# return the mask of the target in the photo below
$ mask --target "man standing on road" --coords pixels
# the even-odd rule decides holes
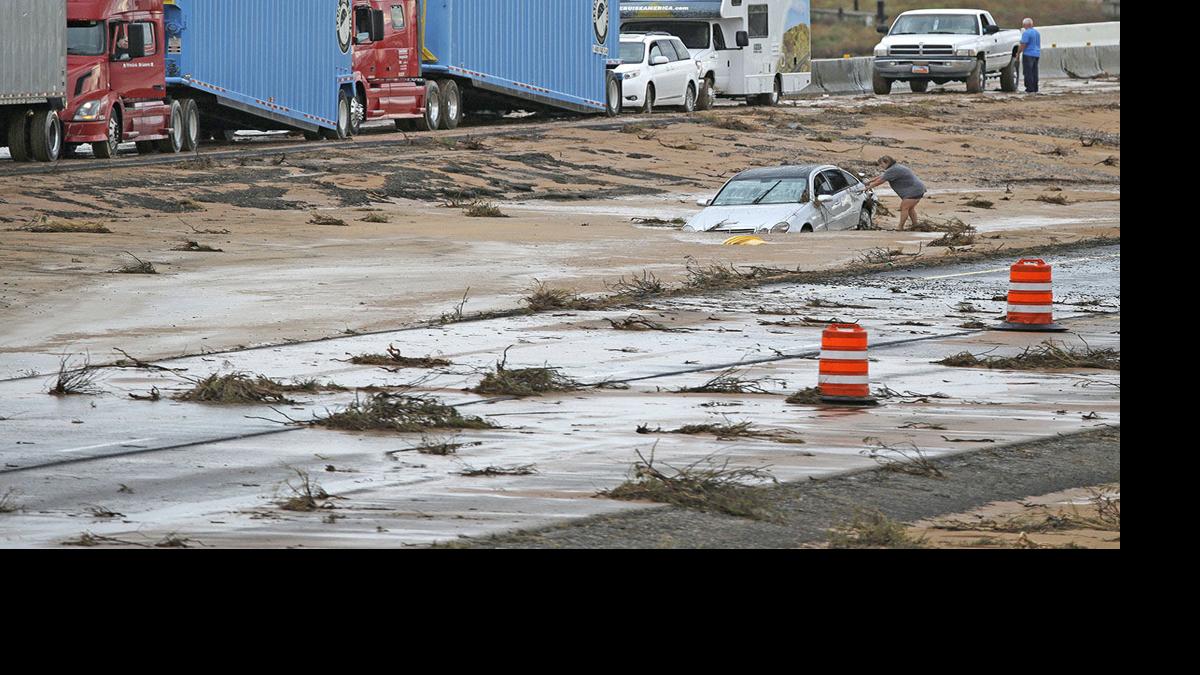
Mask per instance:
[[[1023,22],[1023,32],[1020,43],[1020,52],[1027,93],[1039,93],[1039,65],[1041,50],[1040,34],[1034,26],[1032,18],[1025,18]]]

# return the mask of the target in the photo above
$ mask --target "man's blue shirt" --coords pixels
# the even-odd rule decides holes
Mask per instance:
[[[1031,28],[1024,30],[1021,40],[1021,44],[1024,45],[1024,49],[1023,54],[1032,57],[1040,57],[1040,49],[1041,45],[1040,34],[1036,28]]]

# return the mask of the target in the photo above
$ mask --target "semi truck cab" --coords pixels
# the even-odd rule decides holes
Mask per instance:
[[[140,152],[178,152],[183,144],[180,104],[168,102],[164,69],[166,49],[162,0],[68,0],[67,104],[62,114],[68,155],[80,144],[89,143],[97,157],[106,158],[114,156],[120,143],[134,140]]]
[[[426,127],[427,102],[430,98],[430,88],[422,77],[419,29],[421,20],[417,0],[356,0],[353,10],[353,64],[355,76],[355,99],[353,103],[352,122],[353,133],[357,135],[363,122],[369,120],[396,120],[398,127],[405,128],[414,122]],[[432,120],[436,129],[440,115],[435,115]]]

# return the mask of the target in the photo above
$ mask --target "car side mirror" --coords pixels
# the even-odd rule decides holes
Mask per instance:
[[[383,10],[372,10],[371,15],[370,38],[372,42],[379,42],[383,40],[385,36],[385,19]]]
[[[127,37],[129,44],[128,50],[122,50],[128,54],[131,59],[136,58],[143,58],[146,54],[145,46],[146,40],[145,24],[131,24],[127,26]]]
[[[995,25],[989,25],[985,30],[986,35],[995,35],[1001,30],[999,26]]]
[[[749,36],[747,31],[737,31],[735,39],[736,43],[739,48],[744,48],[750,45]]]
[[[711,199],[700,199],[696,201],[697,205],[702,207],[706,207],[710,206],[713,200]]]
[[[666,65],[671,61],[665,56],[659,55],[651,58],[650,65],[655,66]]]
[[[881,34],[886,35],[889,31],[889,27],[885,25],[877,26],[876,31]]]
[[[833,195],[828,195],[822,194],[824,195],[818,195],[816,199],[817,203],[822,204],[828,203],[833,200]]]
[[[858,172],[857,175],[860,178],[866,178],[867,174],[863,172]]]

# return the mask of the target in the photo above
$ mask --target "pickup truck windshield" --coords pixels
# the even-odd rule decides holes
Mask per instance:
[[[900,16],[889,35],[932,34],[975,35],[980,35],[978,20],[972,15],[951,15],[922,14]]]
[[[106,54],[106,31],[103,22],[68,22],[68,55],[85,55],[92,56]]]
[[[680,38],[689,50],[699,50],[708,49],[710,45],[711,31],[707,22],[691,21],[632,21],[622,25],[621,32],[630,33],[664,32]]]
[[[735,206],[802,203],[806,191],[807,178],[786,178],[784,179],[744,179],[730,182],[712,202],[711,206]]]
[[[644,42],[620,42],[620,58],[623,63],[628,64],[639,64],[643,62],[644,58]]]

